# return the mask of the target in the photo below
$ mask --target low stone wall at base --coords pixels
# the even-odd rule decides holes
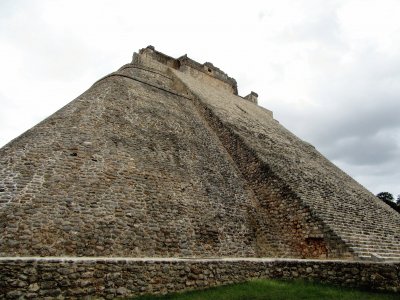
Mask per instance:
[[[97,298],[112,299],[116,297],[134,296],[149,293],[156,294],[195,289],[203,289],[208,287],[241,282],[257,278],[292,279],[302,279],[333,284],[343,286],[400,292],[400,262],[361,262],[333,260],[329,261],[315,260],[269,259],[236,258],[214,259],[136,258],[9,258],[2,257],[0,261],[0,299],[41,299],[45,298],[70,299],[81,299],[87,296],[93,296]]]

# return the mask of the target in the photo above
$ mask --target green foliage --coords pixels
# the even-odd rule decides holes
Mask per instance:
[[[394,199],[393,195],[391,193],[387,192],[381,192],[376,195],[379,199],[380,199],[384,201],[393,201]]]
[[[394,198],[392,194],[387,192],[380,192],[382,193],[378,193],[376,196],[387,204],[392,208],[399,213],[400,213],[400,195],[398,196],[396,204],[394,201]]]
[[[255,280],[244,283],[213,288],[202,291],[195,291],[183,293],[178,293],[161,296],[144,296],[133,299],[138,300],[211,300],[215,299],[222,300],[265,300],[263,299],[277,300],[320,299],[329,299],[368,300],[379,299],[383,300],[398,299],[398,294],[386,293],[375,293],[345,288],[335,287],[323,284],[318,284],[300,281],[257,280]]]

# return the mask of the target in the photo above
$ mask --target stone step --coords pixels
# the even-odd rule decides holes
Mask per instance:
[[[371,253],[375,252],[399,255],[400,257],[400,251],[391,250],[387,249],[381,249],[371,248],[353,247],[349,247],[355,252],[367,252]]]
[[[354,252],[359,255],[372,255],[377,254],[383,256],[399,256],[400,258],[400,254],[398,253],[394,253],[388,252],[390,253],[384,253],[377,251],[373,252],[375,251],[363,250],[359,250]]]
[[[382,239],[375,237],[365,237],[346,235],[345,234],[341,237],[348,240],[361,241],[369,242],[372,244],[385,244],[396,245],[400,245],[400,244],[397,240],[393,239]]]
[[[359,224],[355,223],[349,223],[345,222],[335,219],[331,220],[326,221],[328,222],[336,227],[342,227],[343,229],[352,230],[354,229],[358,231],[361,229],[370,232],[375,232],[373,231],[387,233],[394,231],[389,228],[382,226],[382,224],[374,224],[374,222],[370,222],[362,224],[360,222]]]
[[[400,251],[387,249],[371,248],[361,248],[349,247],[354,251],[359,251],[357,252],[364,251],[371,252],[371,253],[375,252],[384,253],[389,253],[393,254],[400,255]]]
[[[400,256],[400,253],[396,252],[391,252],[381,251],[374,249],[373,250],[363,249],[356,250],[352,249],[354,252],[355,253],[359,255],[366,254],[374,254],[374,253],[385,256]]]
[[[343,230],[350,231],[355,231],[359,232],[361,231],[367,233],[365,234],[374,233],[381,233],[385,235],[390,233],[392,232],[391,230],[384,227],[380,227],[379,224],[374,225],[373,223],[368,225],[369,224],[359,224],[359,225],[352,223],[345,223],[338,220],[329,220],[328,224],[336,228],[339,228]]]
[[[371,249],[373,250],[366,248],[351,248],[356,255],[359,256],[372,256],[376,255],[384,257],[400,257],[400,252],[396,251],[397,252],[385,251],[381,251],[378,249]]]
[[[387,253],[383,254],[380,256],[387,258],[393,258],[400,259],[400,255],[398,254],[394,254],[388,253],[386,254]]]
[[[387,247],[395,249],[398,248],[400,248],[400,244],[393,241],[387,240],[386,241],[369,239],[361,239],[345,237],[342,237],[342,240],[346,242],[347,244],[362,245],[371,245],[376,247],[380,247],[387,248]]]
[[[357,255],[358,259],[362,260],[377,261],[400,261],[400,256],[398,255],[380,255],[375,253],[369,254],[371,253],[363,253],[359,255]]]
[[[355,234],[367,236],[377,236],[385,238],[393,238],[396,236],[390,232],[382,230],[371,230],[363,228],[348,228],[348,226],[343,226],[336,224],[328,224],[328,226],[334,230],[342,233]]]
[[[387,218],[391,219],[396,220],[396,215],[385,213],[381,215],[376,215],[376,211],[370,211],[364,210],[363,215],[359,215],[359,207],[354,208],[350,207],[342,210],[338,209],[333,210],[333,209],[325,207],[325,211],[321,211],[322,207],[318,210],[320,215],[323,215],[329,219],[341,220],[347,223],[352,223],[351,221],[355,220],[357,221],[361,221],[365,223],[372,223],[376,220],[380,221]],[[352,219],[349,219],[349,215],[352,216]]]
[[[353,227],[365,227],[372,226],[373,228],[380,228],[379,226],[375,227],[375,225],[379,225],[382,226],[382,221],[389,219],[393,220],[398,222],[398,219],[394,218],[389,218],[392,216],[386,216],[383,218],[377,218],[375,214],[370,216],[365,216],[361,218],[354,217],[350,219],[348,214],[343,214],[342,216],[336,212],[334,214],[333,212],[328,214],[327,213],[319,214],[324,217],[323,218],[325,222],[331,222],[335,224],[342,224],[348,226],[346,225]],[[389,228],[385,228],[381,227],[383,230]]]
[[[385,237],[370,235],[363,235],[355,233],[339,232],[340,236],[344,238],[347,238],[353,240],[367,240],[379,242],[388,242],[398,244],[400,245],[400,244],[399,240],[395,239],[396,238]]]
[[[367,251],[376,251],[385,252],[396,253],[400,253],[400,251],[396,248],[383,247],[367,245],[368,244],[362,245],[348,244],[349,248],[353,249],[356,251],[363,249]]]

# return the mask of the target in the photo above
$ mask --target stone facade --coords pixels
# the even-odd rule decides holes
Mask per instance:
[[[134,54],[132,62],[99,80],[83,94],[60,110],[0,149],[0,257],[60,256],[121,257],[141,258],[148,257],[278,257],[295,258],[400,260],[400,219],[399,215],[326,159],[313,147],[290,133],[273,118],[272,112],[257,105],[257,94],[253,92],[244,98],[238,96],[236,81],[210,63],[200,64],[185,56],[175,59],[148,47]]]
[[[361,288],[371,290],[398,292],[400,288],[400,263],[384,263],[308,260],[256,259],[203,259],[199,260],[189,259],[126,259],[89,258],[73,259],[29,259],[0,259],[0,299],[16,299],[22,296],[26,299],[82,299],[89,294],[97,299],[112,299],[116,297],[133,296],[144,294],[162,294],[179,291],[205,288],[219,285],[237,283],[256,278],[295,279],[323,282],[340,286]]]

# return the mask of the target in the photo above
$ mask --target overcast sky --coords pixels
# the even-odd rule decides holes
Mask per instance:
[[[259,104],[273,111],[276,119],[299,137],[309,142],[337,165],[375,194],[382,191],[400,195],[400,0],[357,0],[227,1],[105,1],[101,0],[89,1],[36,1],[0,0],[0,146],[2,146],[78,96],[99,78],[130,62],[133,52],[150,44],[160,51],[175,57],[185,54],[200,62],[210,61],[238,81],[239,94],[246,95],[252,90],[259,94]]]

